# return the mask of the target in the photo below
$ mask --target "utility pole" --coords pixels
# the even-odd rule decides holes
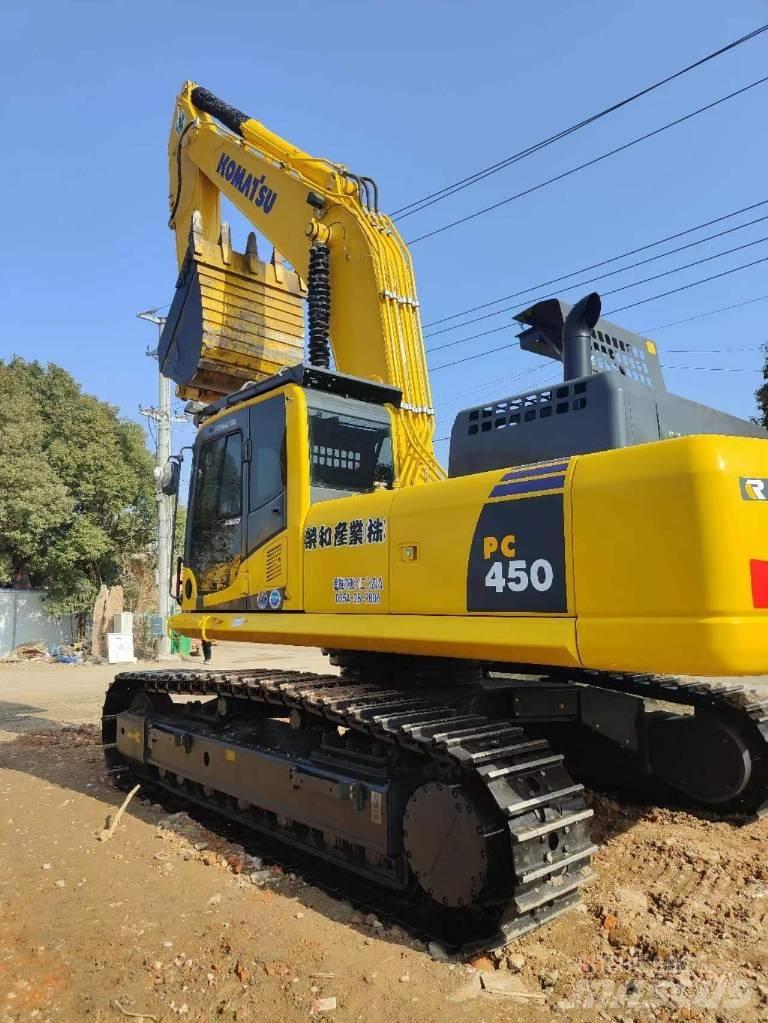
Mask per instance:
[[[158,640],[158,657],[163,660],[170,657],[170,640],[166,631],[170,610],[170,579],[173,545],[172,498],[163,494],[160,485],[163,469],[171,453],[171,427],[170,380],[158,372],[159,387],[158,408],[140,408],[141,414],[155,421],[157,426],[156,461],[155,477],[158,514],[157,569],[158,613],[163,623],[163,635]],[[154,323],[158,326],[158,343],[166,319],[153,310],[137,313],[138,318]],[[158,348],[153,349],[147,348],[147,355],[158,359]]]

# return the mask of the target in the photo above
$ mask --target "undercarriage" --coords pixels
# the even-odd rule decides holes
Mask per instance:
[[[106,696],[102,735],[108,767],[122,785],[136,780],[164,788],[183,800],[221,813],[260,834],[308,873],[333,877],[335,890],[451,947],[468,949],[505,943],[549,921],[576,904],[579,888],[592,877],[589,817],[582,781],[598,787],[644,786],[661,801],[675,795],[720,815],[755,815],[768,810],[768,703],[737,687],[723,687],[642,676],[585,673],[518,675],[511,666],[334,652],[341,676],[264,670],[130,672],[117,675]]]

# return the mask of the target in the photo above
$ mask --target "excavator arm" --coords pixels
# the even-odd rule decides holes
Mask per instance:
[[[309,308],[310,358],[322,365],[324,334],[329,332],[336,371],[393,386],[403,392],[400,409],[393,408],[393,438],[399,485],[411,485],[445,477],[433,451],[434,418],[411,258],[406,246],[389,217],[378,210],[378,188],[371,179],[357,177],[340,165],[310,156],[192,82],[186,82],[178,97],[169,142],[171,228],[175,231],[179,266],[195,256],[194,245],[228,243],[227,228],[222,236],[221,199],[222,194],[289,260],[302,280],[309,280]],[[323,279],[313,290],[312,274]]]

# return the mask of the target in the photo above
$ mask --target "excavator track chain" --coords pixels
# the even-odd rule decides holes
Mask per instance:
[[[657,744],[651,767],[656,775],[695,801],[723,815],[738,814],[758,817],[768,815],[768,691],[765,696],[745,684],[640,674],[616,674],[586,671],[578,681],[598,688],[692,709],[695,714],[661,722],[658,727],[666,730],[663,741]]]
[[[279,850],[278,860],[357,904],[368,906],[419,934],[465,950],[501,945],[557,917],[577,903],[579,887],[594,876],[589,862],[596,849],[589,836],[589,810],[582,786],[574,782],[546,739],[530,738],[516,723],[492,721],[419,696],[417,692],[295,671],[250,670],[214,672],[196,671],[127,672],[116,676],[105,697],[102,735],[107,765],[123,783],[130,777],[159,785],[179,797],[231,818],[262,835],[262,842]],[[277,814],[259,804],[259,764],[297,778],[308,764],[282,743],[269,742],[265,722],[273,719],[324,737],[320,747],[313,747],[309,770],[337,770],[338,784],[367,811],[366,782],[377,763],[379,790],[386,789],[383,815],[391,837],[385,856],[371,856],[364,843],[339,839],[345,827],[307,825],[306,804],[286,802]],[[231,746],[228,758],[268,757],[243,776],[253,787],[253,798],[196,782],[194,769],[186,773],[160,768],[164,749],[181,764],[192,748],[217,750],[216,742]],[[210,728],[191,721],[173,696],[213,699],[237,724]],[[142,755],[126,756],[124,731],[143,727]],[[371,820],[377,820],[381,804],[371,799]],[[336,744],[348,739],[349,753]]]

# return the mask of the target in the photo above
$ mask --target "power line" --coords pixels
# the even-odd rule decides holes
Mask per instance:
[[[750,346],[746,347],[728,347],[712,349],[664,349],[665,354],[712,354],[735,353],[753,352],[762,350],[762,346]]]
[[[472,340],[492,334],[504,330],[510,329],[510,324],[506,322],[500,326],[440,345],[431,347],[426,350],[428,355],[463,343]]]
[[[606,317],[622,311],[688,290],[693,287],[715,280],[720,279],[745,269],[768,262],[767,256],[689,283],[681,286],[637,301],[604,313]],[[518,346],[519,342],[515,341],[482,353],[474,353],[466,357],[432,368],[431,373],[474,359],[498,353]]]
[[[469,394],[473,394],[505,384],[511,383],[523,376],[528,375],[535,370],[549,369],[549,366],[540,365],[525,370],[525,371],[507,377],[503,377],[499,380],[479,385],[469,390],[463,387],[442,396],[441,401],[448,401],[453,398],[459,397],[463,398]]]
[[[729,367],[715,366],[711,367],[691,366],[670,366],[664,365],[663,370],[700,371],[723,372],[736,372],[763,373],[763,367],[758,369],[746,367]]]
[[[546,365],[543,360],[535,365],[520,372],[478,385],[469,389],[465,387],[444,395],[437,404],[441,406],[445,404],[449,406],[455,403],[452,399],[458,399],[463,402],[470,396],[490,390],[508,386],[520,379],[535,373],[548,372],[552,369],[550,362],[546,359]],[[438,421],[445,416],[442,411],[438,417]]]
[[[723,221],[768,204],[766,199],[730,213],[713,219],[599,262],[518,291],[464,310],[425,325],[429,327],[505,301],[525,295],[533,291],[559,283],[570,278],[618,261]],[[573,285],[568,285],[567,290],[605,278],[685,250],[753,225],[768,219],[767,215],[716,233],[607,273],[586,280]],[[479,316],[425,335],[427,339],[471,324],[517,308],[517,304]]]
[[[702,258],[656,274],[646,278],[625,284],[618,287],[601,293],[603,298],[617,293],[682,271],[722,257],[768,241],[768,235],[743,244]]]
[[[478,353],[472,353],[471,355],[431,368],[431,374],[447,368],[472,360],[482,358],[485,356],[495,354],[500,351],[505,350],[519,346],[519,342],[513,342],[498,347],[494,349]]]
[[[482,391],[497,388],[514,382],[533,373],[550,372],[550,365],[541,366],[537,365],[512,377],[508,377],[467,391],[462,390],[448,394],[444,400],[448,401],[454,397],[464,398]],[[690,348],[684,349],[665,349],[665,354],[717,354],[755,352],[763,351],[763,346],[742,347],[707,349]],[[664,365],[663,369],[677,369],[686,368],[708,370],[726,370],[726,367],[681,367]],[[450,417],[451,412],[438,415],[438,423]],[[538,390],[547,387],[547,383],[536,384]],[[517,343],[512,343],[504,348],[517,347]],[[493,349],[497,351],[502,349]]]
[[[601,119],[694,70],[737,47],[755,38],[768,30],[768,23],[670,75],[563,130],[477,172],[410,203],[394,212],[393,219],[403,219],[428,207],[485,178],[490,176]]]
[[[705,318],[722,312],[731,310],[759,302],[760,301],[768,300],[768,294],[749,299],[702,313],[696,314],[686,318],[645,329],[640,333],[649,335],[660,330],[688,323],[701,318]]]
[[[768,261],[768,257],[761,258],[738,266],[676,288],[626,305],[612,310],[604,315],[610,315],[674,294],[687,290],[698,285],[722,278],[734,273]]]
[[[502,200],[480,209],[409,240],[407,244],[412,245],[437,235],[499,208],[581,171],[660,134],[751,90],[768,81],[768,75],[749,84],[654,130],[632,140],[544,181],[532,186]]]
[[[438,404],[442,409],[436,420],[438,428],[444,423],[454,417],[457,411],[468,405],[470,396],[474,396],[493,389],[497,394],[503,388],[510,387],[520,379],[534,375],[551,374],[553,367],[548,359],[545,364],[538,364],[512,376],[504,377],[468,390],[464,389],[454,392],[446,397]],[[549,386],[549,381],[536,382],[530,379],[525,386],[529,389],[533,388],[539,390]],[[477,405],[481,403],[480,399],[475,398],[472,404]]]
[[[722,257],[768,241],[768,235],[743,244],[670,269],[623,285],[602,293],[602,298],[630,289],[691,268]],[[458,345],[509,328],[510,325],[505,323],[501,326],[428,349],[428,354]],[[588,284],[600,277],[588,281],[582,281],[572,287],[576,287]],[[534,302],[541,301],[545,295],[530,301]]]

